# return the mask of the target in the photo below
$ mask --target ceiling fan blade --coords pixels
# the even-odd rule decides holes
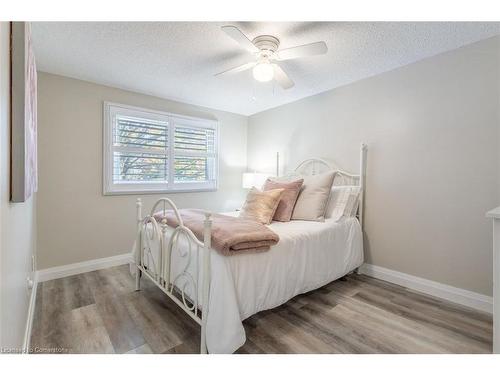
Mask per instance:
[[[254,53],[259,52],[259,50],[236,26],[221,26],[222,30],[230,37],[234,40],[244,48],[250,52]]]
[[[304,57],[316,55],[325,54],[328,50],[326,43],[322,41],[323,42],[317,42],[309,44],[289,48],[278,51],[278,60],[282,61],[287,60]]]
[[[283,89],[288,89],[294,86],[294,82],[290,79],[283,69],[278,65],[277,64],[273,64],[274,72],[274,78]]]
[[[258,63],[256,62],[250,62],[245,64],[226,70],[221,72],[214,75],[214,76],[218,76],[226,74],[236,73],[241,72],[252,68]]]

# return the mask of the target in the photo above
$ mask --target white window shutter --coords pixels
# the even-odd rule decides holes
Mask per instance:
[[[168,183],[168,176],[169,172],[168,163],[169,158],[168,151],[169,151],[168,142],[169,134],[167,121],[157,121],[140,118],[127,117],[118,115],[115,119],[113,130],[113,183],[138,181],[149,182],[161,182]]]
[[[164,192],[214,191],[217,187],[218,145],[217,124],[213,121],[182,116],[112,103],[105,103],[104,130],[104,194],[118,194]]]

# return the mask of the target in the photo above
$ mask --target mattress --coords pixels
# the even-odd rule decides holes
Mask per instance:
[[[237,254],[232,256],[224,256],[215,251],[211,252],[211,279],[209,304],[207,314],[207,348],[210,353],[232,353],[245,343],[246,338],[242,321],[255,313],[281,305],[296,295],[316,289],[347,274],[363,263],[363,241],[361,227],[357,218],[345,218],[337,222],[330,219],[320,222],[294,220],[289,222],[273,222],[268,226],[280,236],[279,243],[266,252]],[[185,269],[196,276],[196,263],[200,269],[201,260],[188,262],[186,254],[191,250],[186,241],[180,240],[178,249],[172,252],[172,264],[171,281]],[[185,292],[193,299],[194,292],[187,287]],[[224,213],[233,216],[237,216],[236,212]]]

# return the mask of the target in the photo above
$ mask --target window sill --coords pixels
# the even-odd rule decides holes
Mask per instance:
[[[180,189],[158,190],[137,190],[115,191],[107,191],[103,192],[103,196],[124,195],[139,195],[162,194],[166,194],[189,193],[212,192],[218,191],[218,188],[205,188],[201,189]]]

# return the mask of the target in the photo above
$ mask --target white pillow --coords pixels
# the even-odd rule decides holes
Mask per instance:
[[[327,203],[331,194],[331,189],[336,172],[327,172],[318,175],[304,176],[302,188],[297,199],[292,215],[292,220],[324,221]]]
[[[359,197],[361,190],[359,186],[333,186],[331,190],[330,196],[325,215],[326,218],[331,218],[337,221],[344,217],[351,217],[356,215],[359,203]]]
[[[344,216],[351,217],[355,217],[358,211],[361,189],[360,187],[356,187],[355,189],[351,190],[351,192]]]

